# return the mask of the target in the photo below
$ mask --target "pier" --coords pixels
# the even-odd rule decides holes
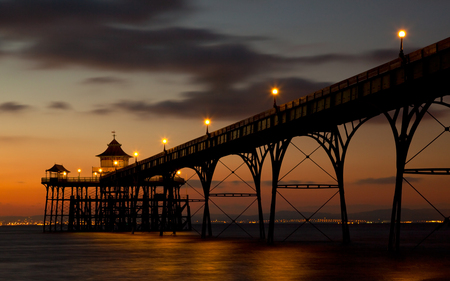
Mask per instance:
[[[109,231],[119,230],[128,231],[140,230],[175,231],[190,227],[189,199],[180,197],[179,188],[183,183],[176,175],[178,170],[188,168],[193,169],[201,181],[203,192],[203,215],[201,237],[212,236],[210,209],[210,198],[219,196],[231,198],[246,196],[254,196],[258,205],[260,237],[273,244],[278,189],[284,188],[297,189],[312,189],[335,188],[339,197],[343,243],[351,242],[349,230],[345,193],[344,168],[346,152],[356,131],[373,117],[381,115],[387,119],[395,139],[396,151],[396,181],[393,201],[388,249],[397,251],[400,246],[400,229],[402,202],[402,193],[405,173],[449,174],[447,167],[436,167],[425,169],[406,168],[408,151],[417,128],[430,107],[450,108],[443,98],[450,94],[450,37],[409,54],[400,53],[398,58],[310,94],[278,106],[275,99],[271,109],[215,131],[209,131],[204,135],[132,164],[116,166],[100,176],[98,181],[79,178],[61,178],[57,176],[46,178],[41,181],[47,187],[46,212],[47,230],[63,229],[64,220],[68,220],[68,230],[81,231],[86,229]],[[314,185],[304,186],[295,184],[279,185],[280,168],[292,139],[299,136],[312,138],[324,149],[332,164],[337,182],[333,185],[319,183]],[[215,169],[221,158],[230,155],[239,155],[250,171],[254,181],[254,194],[211,194],[211,182]],[[272,163],[272,191],[268,233],[266,238],[261,202],[261,171],[266,159]],[[69,201],[63,197],[71,193]],[[443,131],[449,131],[449,127],[443,126]]]

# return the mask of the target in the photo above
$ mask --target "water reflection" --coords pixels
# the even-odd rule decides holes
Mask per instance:
[[[74,233],[44,234],[34,229],[13,232],[0,228],[0,271],[2,280],[370,280],[446,280],[450,270],[449,248],[442,250],[438,247],[426,247],[414,251],[406,250],[400,255],[393,255],[387,252],[384,243],[369,243],[355,242],[345,247],[337,242],[295,242],[280,243],[270,246],[256,240],[223,238],[202,240],[196,235],[168,235],[161,238],[158,234],[140,233]]]

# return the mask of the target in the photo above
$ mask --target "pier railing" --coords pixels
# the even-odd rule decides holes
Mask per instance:
[[[61,178],[53,177],[44,177],[40,179],[43,184],[46,183],[93,183],[99,183],[100,181],[100,177],[59,177]]]

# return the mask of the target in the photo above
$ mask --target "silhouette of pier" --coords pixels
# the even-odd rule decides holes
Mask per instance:
[[[202,237],[212,236],[209,198],[220,195],[211,193],[211,183],[216,166],[222,157],[233,155],[240,156],[251,172],[254,182],[254,196],[257,200],[260,229],[260,237],[272,243],[274,239],[275,216],[278,188],[305,189],[335,188],[338,192],[341,210],[342,238],[344,243],[350,242],[345,194],[344,171],[346,152],[356,131],[368,120],[379,115],[384,115],[387,119],[394,135],[396,151],[396,180],[392,211],[389,244],[389,249],[398,250],[400,243],[400,229],[402,198],[402,191],[405,173],[449,174],[449,168],[405,169],[409,148],[415,132],[423,117],[431,106],[450,107],[442,98],[450,93],[450,38],[441,41],[406,55],[401,54],[398,58],[310,94],[277,106],[275,100],[273,108],[218,130],[206,133],[198,138],[168,149],[158,154],[103,175],[92,185],[105,190],[116,190],[115,198],[122,198],[118,194],[123,191],[123,204],[127,205],[126,209],[129,225],[137,225],[132,221],[137,211],[132,199],[134,193],[130,189],[139,189],[148,186],[148,179],[157,176],[161,177],[165,196],[162,200],[166,205],[181,199],[175,195],[168,195],[174,189],[169,185],[174,181],[177,171],[183,168],[189,168],[195,171],[201,181],[204,201],[202,227],[201,233]],[[334,168],[337,184],[294,185],[279,185],[280,167],[293,137],[306,136],[316,140],[326,152]],[[271,161],[272,171],[272,191],[268,234],[266,238],[261,202],[261,171],[267,157]],[[42,181],[52,191],[46,201],[55,204],[55,193],[57,199],[59,183],[52,186],[50,181]],[[101,204],[110,197],[99,197],[95,191],[95,204]],[[167,207],[161,215],[176,218]],[[87,188],[79,195],[87,200],[89,195]],[[242,194],[221,194],[224,197],[246,196]],[[72,189],[81,187],[81,180],[78,185],[67,183]],[[166,229],[171,220],[163,219],[165,225],[161,230]],[[101,220],[100,224],[103,228],[109,222]],[[108,217],[106,211],[100,211],[104,217]],[[73,206],[79,211],[84,207]],[[449,131],[449,127],[444,127],[444,131]]]

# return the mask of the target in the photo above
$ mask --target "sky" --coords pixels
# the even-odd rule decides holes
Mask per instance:
[[[205,134],[204,118],[211,118],[210,132],[266,110],[272,106],[271,87],[279,87],[278,105],[290,101],[394,59],[398,56],[399,46],[398,30],[403,29],[408,33],[404,41],[405,54],[450,37],[450,1],[349,1],[321,1],[179,0],[171,1],[33,0],[0,0],[0,143],[2,155],[0,162],[0,215],[32,215],[44,213],[45,187],[39,183],[46,170],[55,164],[62,164],[77,177],[77,169],[82,169],[81,176],[91,176],[91,167],[100,165],[95,155],[102,153],[112,139],[113,130],[126,153],[140,152],[138,159],[147,158],[162,151],[162,139],[167,137],[170,148]],[[373,209],[390,208],[392,204],[395,151],[392,134],[383,116],[369,121],[357,132],[350,146],[345,167],[346,196],[349,212]],[[317,163],[332,175],[331,167],[323,151],[316,150],[317,144],[308,139],[298,138],[293,141],[303,152],[291,146],[282,169],[286,173],[309,152],[315,162],[307,160],[281,181],[286,182],[334,183],[333,178],[318,167]],[[436,206],[449,207],[446,177],[411,176],[413,182]],[[414,167],[450,167],[445,146],[449,139],[445,134],[410,164]],[[248,192],[237,177],[227,177],[229,169],[234,169],[242,163],[235,155],[222,160],[214,176],[215,182],[226,181],[216,190],[237,190]],[[299,209],[313,209],[323,204],[335,191],[285,191]],[[428,117],[419,129],[411,150],[417,152],[443,130],[441,125]],[[263,172],[263,209],[268,210],[270,206],[270,164],[267,160]],[[423,208],[427,204],[410,189],[405,188],[403,207]],[[246,202],[220,202],[230,213],[245,208]],[[443,124],[450,119],[441,108],[432,108]],[[242,167],[235,172],[251,184],[250,174]],[[195,197],[196,176],[185,191]],[[280,200],[279,210],[290,209],[289,205]],[[194,172],[184,169],[183,174],[189,179]],[[329,206],[337,206],[339,202],[333,198]]]

